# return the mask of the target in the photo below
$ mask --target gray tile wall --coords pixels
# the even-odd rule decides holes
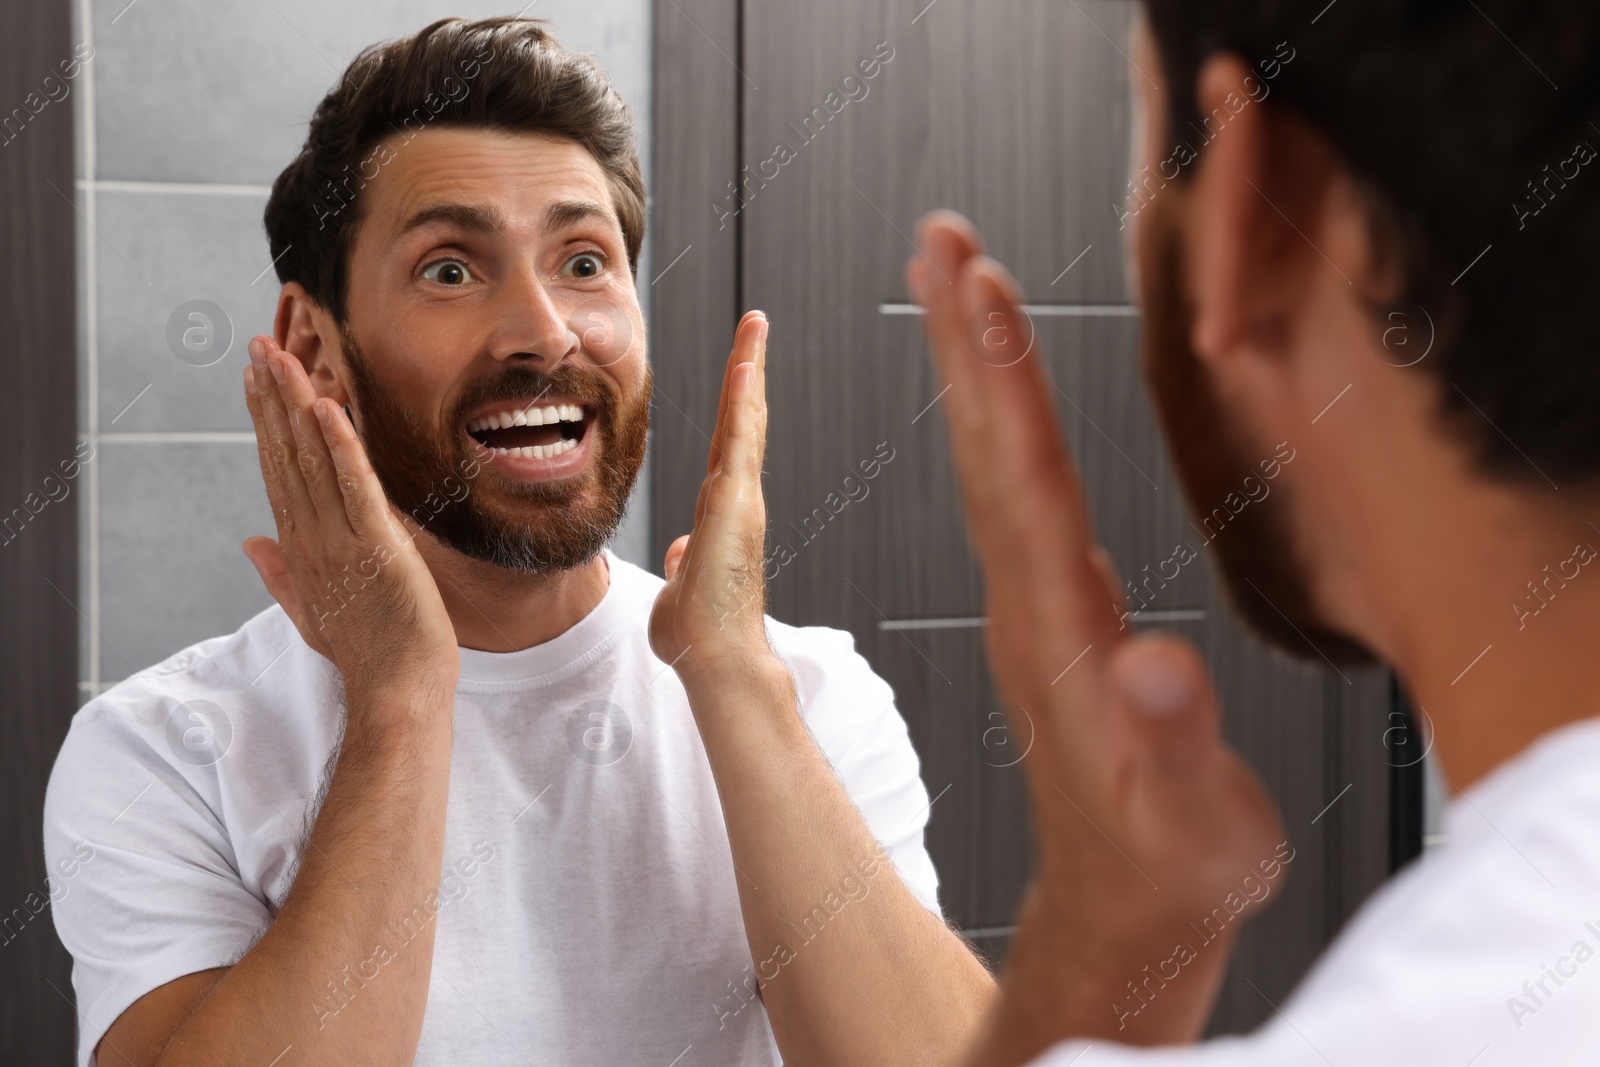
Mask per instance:
[[[547,19],[565,48],[596,54],[636,113],[648,172],[652,34],[649,0],[535,0],[527,4],[482,0],[383,0],[330,3],[320,0],[75,0],[76,37],[94,49],[73,87],[80,133],[77,189],[80,309],[80,436],[95,448],[83,487],[81,689],[85,698],[198,640],[230,632],[272,601],[238,547],[246,536],[273,533],[240,387],[247,337],[269,330],[278,292],[260,222],[269,184],[302,143],[310,111],[353,56],[368,44],[413,32],[439,17],[522,13]],[[167,321],[178,306],[198,298],[221,306],[232,326],[232,347],[207,367],[178,360],[167,346]],[[622,557],[647,565],[648,470],[614,547]],[[639,275],[650,278],[648,242]]]

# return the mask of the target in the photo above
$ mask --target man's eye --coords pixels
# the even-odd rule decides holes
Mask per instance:
[[[431,264],[424,269],[422,275],[425,279],[449,286],[459,286],[473,280],[471,273],[460,261],[448,259]]]
[[[605,268],[605,258],[597,253],[587,252],[578,255],[567,261],[563,268],[563,273],[575,278],[592,278],[603,272]]]

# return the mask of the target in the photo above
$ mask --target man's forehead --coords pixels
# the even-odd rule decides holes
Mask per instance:
[[[587,150],[575,142],[550,135],[474,129],[425,130],[408,141],[397,137],[386,143],[392,155],[373,184],[367,215],[379,239],[398,239],[424,221],[470,222],[470,214],[451,210],[464,206],[488,212],[501,226],[538,229],[570,223],[587,214],[605,218],[620,230],[610,186],[600,165]]]

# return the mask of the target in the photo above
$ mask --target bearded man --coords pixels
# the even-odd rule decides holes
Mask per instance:
[[[81,1019],[79,1063],[714,1064],[950,1062],[995,995],[989,973],[939,915],[936,875],[922,841],[930,802],[892,694],[838,630],[789,627],[765,617],[762,581],[765,317],[751,312],[737,328],[694,531],[667,552],[665,582],[606,550],[643,461],[652,386],[635,278],[646,195],[627,109],[593,61],[564,52],[536,21],[446,21],[359,55],[314,113],[305,147],[275,181],[265,220],[282,290],[272,336],[254,338],[244,384],[278,536],[243,544],[278,605],[115,686],[78,712],[50,782],[45,829],[49,861],[75,865],[53,915],[73,961]]]

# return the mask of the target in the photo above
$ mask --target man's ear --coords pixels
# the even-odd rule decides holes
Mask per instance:
[[[329,313],[314,301],[299,282],[289,282],[282,287],[274,325],[275,338],[283,349],[299,358],[317,395],[329,397],[342,406],[350,403],[344,380],[338,329]]]
[[[1207,142],[1202,150],[1186,212],[1189,281],[1195,302],[1192,345],[1201,358],[1217,359],[1248,352],[1271,356],[1287,345],[1293,317],[1318,284],[1347,284],[1356,267],[1338,261],[1352,252],[1346,241],[1331,245],[1324,231],[1328,193],[1341,164],[1326,140],[1293,113],[1269,103],[1264,82],[1237,56],[1219,53],[1204,64],[1197,83],[1197,99]]]

